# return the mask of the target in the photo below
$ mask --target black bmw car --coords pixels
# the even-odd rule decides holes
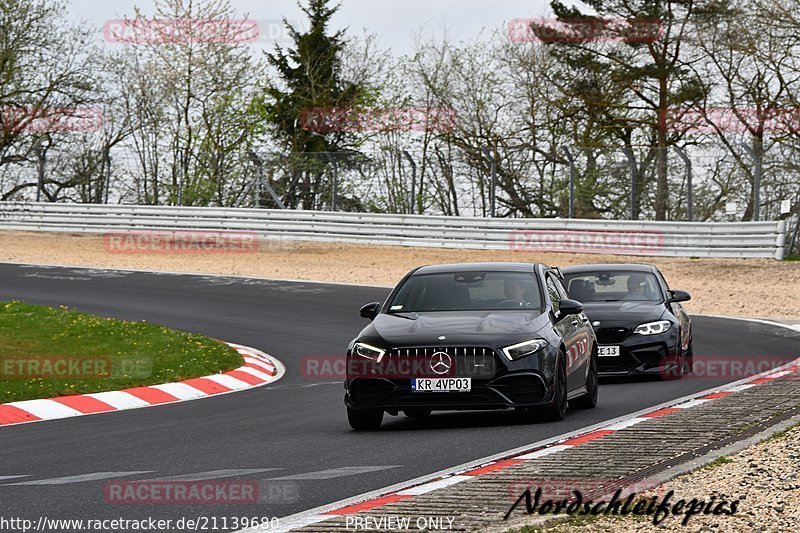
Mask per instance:
[[[347,353],[347,372],[345,401],[350,426],[358,431],[380,427],[384,413],[426,416],[435,410],[516,409],[529,419],[563,420],[569,403],[572,407],[593,408],[597,401],[597,353],[594,333],[578,302],[569,299],[559,272],[541,264],[517,263],[469,263],[420,267],[406,275],[383,304],[376,302],[363,306],[361,316],[372,320],[350,344]]]
[[[693,354],[691,321],[680,303],[690,300],[689,292],[670,289],[661,272],[655,266],[634,264],[598,264],[573,266],[562,269],[569,294],[584,305],[585,312],[594,327],[598,343],[599,369],[601,376],[648,374],[656,375],[664,379],[679,379],[693,367]]]

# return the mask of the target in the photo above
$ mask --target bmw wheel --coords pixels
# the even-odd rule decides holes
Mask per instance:
[[[688,348],[684,356],[685,373],[693,373],[694,364],[693,343],[690,339]]]
[[[661,376],[663,380],[678,380],[682,379],[686,365],[686,359],[679,349],[677,354],[673,360],[673,364],[665,369],[664,373]]]

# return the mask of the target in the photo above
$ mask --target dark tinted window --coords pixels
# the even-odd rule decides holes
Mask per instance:
[[[521,272],[459,272],[416,275],[411,277],[404,283],[391,303],[389,313],[421,312],[450,310],[541,310],[541,293],[534,274]]]
[[[648,272],[616,271],[612,272],[580,273],[565,274],[567,289],[571,297],[582,302],[629,301],[640,301],[659,302],[663,300],[660,288],[657,279],[653,274]]]

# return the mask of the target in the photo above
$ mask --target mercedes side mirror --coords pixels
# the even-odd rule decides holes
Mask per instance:
[[[584,310],[583,304],[578,301],[570,299],[562,299],[559,303],[559,314],[556,323],[562,320],[567,316],[580,314]]]
[[[688,292],[680,290],[669,290],[669,298],[667,299],[667,303],[672,303],[685,302],[691,300],[691,296]]]
[[[364,305],[360,310],[360,316],[367,319],[372,320],[380,313],[381,309],[381,305],[378,301]]]

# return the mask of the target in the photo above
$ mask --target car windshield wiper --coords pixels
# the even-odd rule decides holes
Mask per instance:
[[[604,302],[615,302],[622,301],[624,300],[618,299],[605,299]]]

